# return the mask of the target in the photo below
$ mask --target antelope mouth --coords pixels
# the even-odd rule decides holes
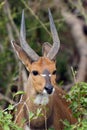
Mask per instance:
[[[54,87],[52,91],[52,92],[49,93],[44,89],[42,93],[38,93],[35,98],[34,103],[34,104],[39,105],[47,105],[49,102],[49,96],[53,95],[53,94],[55,90]]]

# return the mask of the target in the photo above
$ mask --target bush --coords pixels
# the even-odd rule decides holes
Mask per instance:
[[[72,110],[73,114],[77,119],[77,123],[72,125],[70,125],[68,121],[64,121],[65,127],[65,129],[63,130],[86,130],[87,128],[87,83],[83,82],[79,82],[81,83],[77,83],[74,85],[69,93],[69,94],[66,95],[66,99],[71,102],[72,102],[70,106],[70,107]]]
[[[23,129],[18,127],[12,120],[13,117],[12,114],[8,113],[10,112],[0,110],[0,130],[23,130]]]

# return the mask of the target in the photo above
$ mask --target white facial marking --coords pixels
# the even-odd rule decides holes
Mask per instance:
[[[49,74],[49,77],[51,77],[51,74]]]
[[[48,75],[44,74],[39,74],[43,77],[46,77]],[[49,74],[48,76],[51,77],[53,75]]]
[[[46,74],[39,74],[43,77],[46,77]]]
[[[53,90],[52,95],[54,93],[55,89],[54,87]]]
[[[48,94],[46,93],[48,92],[44,89],[42,93],[44,95]]]

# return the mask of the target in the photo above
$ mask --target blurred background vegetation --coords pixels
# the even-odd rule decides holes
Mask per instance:
[[[57,58],[57,83],[58,83],[63,86],[63,88],[66,86],[71,86],[72,83],[74,83],[73,76],[72,78],[71,65],[77,72],[78,68],[78,65],[80,61],[80,55],[74,38],[72,35],[71,30],[62,14],[63,9],[67,8],[67,12],[71,13],[73,15],[79,20],[83,21],[82,27],[82,31],[85,37],[86,37],[86,33],[87,29],[86,24],[86,14],[87,13],[82,10],[83,8],[86,12],[86,7],[87,3],[86,0],[35,0],[14,0],[16,1],[8,0],[0,0],[0,104],[4,107],[4,102],[11,102],[10,99],[12,92],[16,91],[16,82],[20,80],[19,76],[20,70],[20,63],[15,54],[11,46],[11,42],[10,41],[14,39],[19,43],[19,38],[20,24],[22,11],[24,8],[25,12],[26,30],[27,40],[30,46],[40,55],[42,54],[41,51],[41,47],[44,42],[50,42],[52,45],[52,40],[50,34],[49,22],[48,17],[48,8],[50,8],[56,25],[61,43],[61,45]],[[80,5],[79,3],[78,1],[80,1]],[[85,76],[84,81],[86,78]]]
[[[78,115],[78,122],[75,126],[68,124],[70,123],[65,122],[66,126],[69,130],[75,129],[80,130],[80,127],[85,130],[87,127],[87,93],[86,95],[87,88],[87,84],[82,82],[87,82],[87,0],[18,0],[13,0],[15,1],[9,0],[0,0],[0,129],[3,125],[5,130],[9,129],[18,130],[20,129],[13,123],[15,122],[11,122],[13,117],[10,113],[6,113],[6,110],[13,110],[13,106],[8,107],[9,104],[15,104],[16,101],[18,101],[18,97],[14,102],[13,94],[19,90],[23,90],[23,86],[24,86],[23,80],[27,80],[28,71],[27,73],[24,67],[16,56],[11,45],[11,40],[16,40],[17,43],[20,44],[19,39],[20,26],[22,10],[24,9],[25,13],[26,30],[27,40],[30,46],[41,56],[42,54],[42,44],[45,42],[50,42],[52,45],[52,40],[50,32],[48,14],[48,8],[50,8],[57,29],[61,44],[59,52],[56,60],[57,62],[57,84],[67,91],[68,92],[74,84],[74,90],[72,87],[72,89],[69,96],[67,96],[68,100],[72,101],[72,105],[71,107],[76,111],[74,111],[77,117]],[[84,117],[85,115],[85,119],[83,121],[81,120],[83,119],[79,117]],[[80,84],[78,83],[81,82]]]

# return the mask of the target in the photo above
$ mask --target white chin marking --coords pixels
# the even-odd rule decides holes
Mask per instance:
[[[52,94],[48,94],[46,90],[44,88],[43,92],[37,95],[34,101],[35,104],[40,105],[44,105],[48,104],[49,100],[49,96],[53,94],[55,90],[55,88],[53,88],[53,90]]]
[[[44,91],[42,93],[37,95],[34,101],[35,104],[40,105],[44,105],[48,104],[49,100],[48,94],[47,94],[46,90],[42,90]]]
[[[30,127],[29,128],[27,124],[24,129],[25,130],[31,130]]]

